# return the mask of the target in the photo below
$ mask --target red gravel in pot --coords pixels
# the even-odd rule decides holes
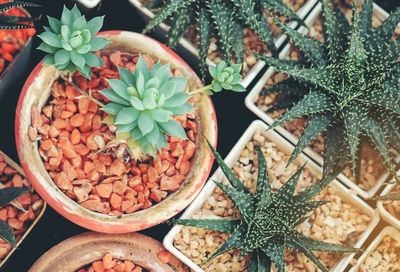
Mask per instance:
[[[132,213],[138,210],[148,208],[166,198],[168,194],[177,190],[189,171],[191,165],[190,161],[196,149],[195,138],[197,128],[194,112],[174,118],[185,128],[188,140],[167,136],[169,148],[163,148],[156,158],[147,157],[140,161],[132,160],[127,154],[125,145],[116,142],[115,127],[101,122],[107,116],[95,103],[81,94],[65,80],[59,80],[54,83],[48,104],[42,108],[41,114],[36,106],[32,106],[32,126],[29,130],[29,135],[32,141],[37,140],[40,136],[39,152],[43,160],[43,164],[58,187],[70,197],[89,210],[116,216]],[[106,66],[98,69],[93,69],[92,79],[89,81],[78,73],[73,74],[73,79],[81,89],[100,101],[108,102],[98,91],[110,87],[105,79],[118,78],[117,65],[134,71],[138,57],[117,51],[108,56],[102,56]],[[153,63],[150,58],[146,57],[150,67]]]

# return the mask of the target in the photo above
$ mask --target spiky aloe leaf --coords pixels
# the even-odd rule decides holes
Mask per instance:
[[[208,53],[208,49],[210,45],[213,31],[213,25],[211,15],[207,7],[200,7],[199,12],[198,18],[199,38],[199,52],[200,66],[200,70],[202,77],[204,81],[206,76],[207,70],[207,66],[206,61]]]
[[[258,162],[258,176],[255,194],[238,184],[239,180],[222,160],[217,152],[210,146],[219,165],[223,168],[227,178],[231,182],[232,188],[219,183],[215,183],[238,208],[241,213],[241,219],[184,219],[173,222],[188,226],[204,228],[226,232],[231,234],[224,244],[215,251],[208,259],[206,263],[225,252],[234,249],[241,249],[239,258],[247,254],[251,254],[251,261],[247,270],[257,272],[270,271],[272,261],[279,272],[283,272],[285,267],[285,248],[293,248],[302,252],[322,270],[327,271],[320,263],[311,250],[322,250],[344,252],[358,251],[352,248],[326,243],[308,238],[295,230],[296,226],[308,219],[306,215],[314,209],[326,203],[322,201],[310,201],[333,180],[334,176],[326,176],[319,182],[307,188],[295,196],[295,189],[304,166],[299,169],[278,191],[272,192],[268,175],[266,161],[260,147],[256,147]]]
[[[173,19],[171,23],[171,27],[170,32],[169,30],[167,34],[168,38],[168,46],[174,48],[177,46],[178,42],[182,37],[188,30],[191,27],[195,20],[195,10],[180,10]]]
[[[281,60],[271,57],[261,57],[267,64],[291,77],[265,93],[274,93],[281,92],[287,95],[287,100],[294,101],[293,106],[279,119],[274,123],[272,127],[295,118],[304,116],[317,121],[309,123],[292,155],[291,161],[309,144],[311,140],[326,128],[325,137],[324,174],[330,174],[339,168],[343,168],[350,160],[354,177],[359,181],[358,168],[360,164],[360,136],[366,135],[379,152],[389,170],[393,173],[394,165],[389,150],[390,146],[400,147],[397,142],[398,125],[387,121],[387,115],[399,120],[400,114],[399,94],[400,90],[400,67],[399,63],[400,51],[400,39],[392,40],[393,32],[400,20],[400,7],[391,15],[374,31],[372,27],[372,0],[365,1],[360,12],[353,8],[353,17],[351,27],[334,0],[322,0],[323,17],[324,43],[311,42],[309,38],[303,35],[292,31],[281,25],[291,40],[300,50],[306,56],[305,60],[299,61]],[[296,83],[302,87],[292,88]]]
[[[30,17],[25,17],[4,14],[0,15],[0,29],[7,30],[25,29],[35,27],[31,24],[20,24],[26,22],[31,22],[34,20]],[[13,8],[24,7],[40,7],[40,6],[34,3],[27,2],[21,1],[11,1],[9,2],[0,4],[0,12],[4,12],[8,10]]]
[[[244,39],[243,30],[247,27],[256,33],[274,55],[278,53],[274,43],[272,32],[262,12],[263,6],[270,11],[286,16],[290,19],[296,20],[303,23],[294,12],[282,0],[253,0],[249,1],[239,0],[201,0],[197,1],[191,0],[172,0],[168,1],[152,0],[146,7],[160,7],[157,13],[151,20],[144,30],[144,32],[148,32],[166,20],[170,20],[175,24],[178,17],[182,17],[185,12],[194,10],[198,11],[194,17],[192,25],[198,28],[199,36],[199,45],[200,67],[203,78],[206,71],[205,65],[211,37],[214,36],[217,40],[225,62],[230,62],[232,52],[237,63],[242,62],[244,54]],[[179,34],[169,35],[171,45],[177,45],[178,41],[182,37],[181,32],[188,27],[186,24],[181,23],[178,31],[171,27],[171,31]],[[183,22],[183,18],[179,20]]]

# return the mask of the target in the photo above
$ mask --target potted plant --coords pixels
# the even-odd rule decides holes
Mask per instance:
[[[399,236],[400,238],[400,232],[396,229],[390,226],[383,229],[376,237],[371,243],[363,254],[358,260],[354,267],[349,270],[352,272],[383,271],[396,271],[398,268],[400,244]]]
[[[312,239],[359,248],[371,233],[379,221],[377,213],[357,196],[350,194],[348,190],[331,176],[324,176],[321,181],[322,170],[314,163],[301,154],[294,163],[285,169],[285,165],[293,148],[288,142],[272,130],[266,131],[267,127],[262,121],[255,121],[244,134],[227,157],[224,164],[216,153],[216,159],[221,167],[212,177],[196,200],[192,203],[177,222],[178,224],[193,225],[196,221],[197,226],[209,228],[209,231],[191,227],[174,226],[164,240],[165,247],[195,271],[241,271],[253,269],[254,255],[265,248],[279,272],[286,266],[286,271],[316,271],[316,266],[312,263],[317,263],[319,268],[324,271],[323,266],[331,271],[343,271],[355,254],[343,255],[331,254],[313,251],[316,257],[305,248],[319,245],[318,250],[328,249],[319,242],[311,242]],[[294,187],[297,182],[295,200],[299,201],[303,196],[311,192],[318,196],[313,199],[317,201],[330,201],[310,214],[306,208],[302,211],[308,214],[296,228],[290,231],[282,226],[276,229],[279,236],[299,231],[307,241],[303,246],[299,243],[292,244],[295,250],[306,251],[305,256],[299,252],[287,250],[285,256],[282,244],[274,249],[272,247],[284,241],[278,239],[257,251],[248,249],[258,243],[253,241],[242,246],[245,237],[252,237],[252,235],[242,235],[242,239],[233,240],[233,235],[229,236],[220,232],[221,228],[217,228],[223,221],[227,233],[231,222],[241,222],[240,218],[245,218],[242,207],[236,208],[237,202],[250,203],[250,199],[242,192],[235,191],[248,189],[253,193],[253,197],[259,196],[257,184],[268,184],[272,187],[274,203],[278,203],[278,196],[282,191],[293,193]],[[277,212],[280,218],[297,218],[301,213],[286,217],[285,205],[281,205]],[[221,168],[236,190],[225,186],[230,183],[223,179]],[[274,215],[269,217],[258,216],[265,222],[275,222]],[[235,250],[224,253],[227,249],[239,247],[243,252]],[[265,156],[269,179],[266,179],[266,167],[262,159]],[[254,221],[254,226],[258,226],[257,216],[250,216]],[[265,272],[272,265],[265,261]],[[257,156],[256,152],[258,145],[263,152],[263,157],[259,151]],[[206,261],[221,253],[222,255],[206,263]],[[258,233],[256,241],[267,241],[261,238]],[[239,258],[250,252],[252,257]],[[257,166],[261,167],[265,171],[256,171]],[[336,250],[350,250],[339,246]],[[255,203],[248,208],[259,207]],[[218,219],[219,224],[209,219]],[[312,202],[317,206],[323,202]],[[292,212],[296,209],[289,205],[292,209],[287,212]],[[230,229],[240,231],[240,227]],[[228,199],[223,192],[228,192]],[[269,207],[268,212],[275,208]],[[286,201],[291,201],[289,196]],[[305,238],[306,235],[313,239]]]
[[[0,3],[0,40],[1,44],[0,51],[0,96],[4,94],[9,87],[21,74],[24,70],[31,52],[31,38],[36,32],[33,25],[33,19],[29,13],[23,7],[37,7],[37,4],[20,1],[11,2],[7,0],[2,0]]]
[[[26,178],[24,173],[20,166],[10,159],[7,155],[0,151],[0,269],[7,260],[19,246],[44,213],[46,205],[33,190],[30,186],[30,184]]]
[[[236,91],[246,90],[240,85],[240,65],[229,66],[223,62],[209,69],[214,79],[211,84],[204,86],[191,69],[176,55],[166,47],[144,35],[123,31],[102,32],[93,37],[100,29],[104,18],[97,17],[87,22],[75,6],[71,11],[65,7],[60,21],[53,18],[49,19],[50,26],[39,37],[44,41],[39,48],[49,53],[35,69],[27,80],[17,108],[16,135],[20,159],[25,170],[39,193],[54,209],[73,222],[95,231],[118,233],[130,232],[150,227],[166,220],[185,208],[196,196],[209,174],[213,160],[205,139],[209,139],[215,146],[217,131],[215,113],[210,99],[205,95],[225,89]],[[88,65],[98,67],[91,70]]]
[[[175,10],[170,9],[170,13],[162,11],[168,9],[168,2],[156,1],[129,0],[137,8],[146,21],[151,21],[145,31],[154,28],[161,29],[164,34],[168,32],[167,38],[171,47],[176,47],[179,41],[186,50],[199,57],[203,78],[206,71],[206,64],[218,63],[221,59],[231,61],[230,54],[231,48],[236,56],[235,60],[239,63],[243,62],[243,86],[248,86],[265,64],[258,62],[256,58],[249,53],[251,51],[268,52],[267,47],[274,52],[283,44],[286,38],[285,36],[279,36],[280,32],[276,25],[268,26],[271,21],[264,18],[263,9],[283,15],[282,19],[287,18],[295,20],[289,24],[293,28],[297,27],[299,22],[304,18],[315,4],[315,0],[305,1],[242,1],[229,1],[211,2],[222,9],[212,11],[208,1],[201,1],[183,2],[184,6],[177,5]],[[225,24],[229,28],[218,31],[217,23],[224,25],[223,20],[214,22],[211,15],[221,14],[215,18],[224,18],[227,14],[224,14],[224,6],[230,16],[225,19],[234,21],[230,24]],[[230,44],[227,39],[229,31],[235,34],[235,45],[221,46],[221,44]],[[185,5],[190,5],[189,10],[194,10],[190,16],[183,16]],[[170,23],[172,31],[167,31],[171,28],[163,23],[168,18],[173,18]],[[233,6],[243,9],[241,15],[235,13]],[[192,27],[197,20],[205,23],[198,25],[204,28]],[[197,10],[202,10],[197,17]],[[219,38],[218,42],[211,37]],[[297,15],[292,11],[297,9]],[[159,12],[164,14],[157,16]],[[154,15],[153,11],[158,13]]]
[[[351,137],[345,133],[350,133],[350,131],[345,129],[350,129],[350,127],[346,127],[349,123],[343,123],[341,117],[334,115],[335,117],[331,119],[321,119],[319,123],[316,118],[308,123],[310,124],[305,127],[303,132],[297,145],[296,152],[292,155],[295,159],[296,154],[308,146],[314,138],[318,136],[322,132],[326,144],[326,140],[330,143],[324,145],[324,157],[327,158],[324,163],[326,171],[330,172],[330,169],[338,167],[342,164],[346,163],[349,159],[351,166],[351,171],[345,172],[349,178],[342,177],[342,178],[346,184],[354,189],[364,197],[372,197],[383,183],[388,174],[384,173],[382,177],[379,177],[380,174],[378,169],[384,167],[379,167],[379,164],[369,165],[358,159],[360,155],[361,150],[366,148],[360,147],[361,137],[357,138],[352,138],[352,143],[348,142],[337,140],[343,138],[340,136],[336,140],[331,136],[334,129],[337,136],[337,131],[341,131],[346,138]],[[295,103],[302,100],[305,94],[301,94],[302,85],[299,85],[296,80],[291,78],[271,88],[271,92],[281,92],[278,90],[282,90],[282,93],[287,93],[288,90],[299,90],[298,94],[291,95],[274,107],[275,108],[283,107],[283,103],[286,103],[290,100]],[[377,152],[382,160],[384,165],[391,168],[393,173],[393,157],[390,153],[385,142],[395,143],[397,141],[390,141],[386,138],[384,142],[378,144],[376,136],[379,134],[375,134],[371,130],[367,136],[367,141],[371,140],[373,148],[376,148]],[[306,60],[311,63],[316,61],[316,57],[309,56],[310,51],[304,48],[304,40],[318,44],[318,42],[289,30],[288,28],[282,25],[287,33],[293,40],[295,44],[299,46],[300,49],[305,55]],[[365,16],[362,18],[367,18],[368,26],[364,27],[362,31],[368,31],[372,32],[372,17],[368,15],[371,10],[372,12],[373,6],[372,1],[367,1],[363,6],[360,16]],[[357,184],[349,179],[352,175],[355,182],[360,181],[360,168],[367,168],[376,169],[374,176],[368,172],[368,178],[364,178],[365,187],[361,189],[357,187]],[[388,29],[393,33],[396,26],[396,22],[390,25],[391,19],[388,19],[372,33],[378,38],[383,28]],[[324,21],[324,27],[328,26],[328,18],[332,13],[327,2],[323,2],[322,5]],[[289,109],[288,113],[275,123],[274,126],[284,123],[290,119],[294,119],[297,117],[307,116],[308,114],[295,116],[289,117],[291,114]],[[341,20],[345,23],[345,17],[338,8],[334,1],[330,1],[337,11],[336,14],[341,14],[334,20]],[[381,126],[386,122],[378,120],[381,117],[374,116],[370,116],[371,118],[375,118],[373,122],[378,122],[379,126]],[[328,40],[321,46],[328,46],[329,42],[329,34],[325,34],[325,40]],[[321,156],[315,156],[316,152],[311,152],[314,158],[321,162],[322,162]],[[350,31],[348,35],[343,35],[342,39],[349,39],[352,37]],[[340,153],[342,161],[338,160],[334,153]],[[362,124],[363,128],[359,131],[368,130],[368,125]],[[342,155],[341,148],[345,148],[343,152],[347,152],[348,157]],[[267,57],[263,57],[271,63],[275,61]],[[365,107],[376,107],[372,100],[372,103]],[[365,48],[368,48],[369,41],[365,40]],[[366,49],[366,53],[369,57],[372,53]],[[293,62],[293,66],[291,68],[295,67],[299,62]],[[374,89],[370,86],[366,86],[370,91]],[[354,132],[359,136],[361,135],[356,129]],[[381,15],[378,8],[376,6],[375,10]],[[351,67],[352,63],[349,63],[346,67]],[[377,133],[381,133],[380,136],[384,132],[378,130]],[[291,138],[297,143],[296,138],[292,137]],[[283,61],[281,63],[272,63],[279,66]],[[357,27],[353,25],[352,29],[357,29]],[[343,129],[338,129],[338,126],[342,126]],[[330,27],[335,23],[329,23]],[[364,65],[365,69],[367,69],[368,65]],[[348,23],[346,27],[350,27]],[[346,33],[343,29],[342,33]],[[376,24],[375,19],[373,24]],[[350,83],[350,80],[345,82]],[[309,148],[307,153],[310,153]],[[326,59],[325,59],[325,61],[331,61]],[[317,130],[315,126],[319,127]],[[339,149],[338,144],[341,145]],[[381,43],[384,43],[383,39]],[[389,40],[384,42],[390,42]],[[389,74],[392,71],[388,71]],[[377,180],[377,182],[371,182]],[[360,105],[366,104],[364,103]]]
[[[133,233],[121,235],[113,235],[90,232],[78,235],[68,239],[53,247],[40,258],[36,262],[30,269],[29,272],[42,272],[59,271],[72,272],[95,271],[108,271],[104,269],[115,269],[112,271],[142,272],[140,271],[170,272],[174,271],[181,272],[187,272],[188,270],[181,262],[164,249],[161,243],[147,236],[137,233]]]

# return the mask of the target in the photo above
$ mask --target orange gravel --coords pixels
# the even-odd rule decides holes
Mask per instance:
[[[112,255],[108,253],[100,260],[96,261],[92,263],[89,267],[80,269],[76,272],[145,272],[148,271],[130,261],[122,261],[115,259],[111,256]]]
[[[150,158],[143,162],[132,160],[124,162],[115,157],[115,152],[100,152],[102,148],[115,139],[115,135],[106,124],[102,122],[106,115],[96,104],[83,96],[73,87],[63,80],[59,80],[54,83],[48,103],[40,111],[36,106],[32,107],[31,112],[32,122],[29,131],[29,136],[32,141],[39,140],[39,153],[42,157],[44,166],[55,183],[63,192],[89,210],[116,216],[132,213],[138,210],[148,208],[154,204],[162,201],[168,194],[177,190],[191,168],[191,160],[196,150],[195,137],[197,130],[197,125],[194,112],[174,118],[185,128],[188,140],[167,136],[169,148],[163,148],[154,159]],[[138,57],[121,53],[117,51],[109,56],[101,56],[107,67],[93,69],[92,81],[89,81],[76,72],[72,78],[82,90],[90,92],[93,97],[103,102],[108,102],[98,91],[109,87],[106,78],[118,78],[117,66],[121,66],[134,71]],[[148,64],[152,65],[151,59],[147,58]]]
[[[17,200],[27,212],[20,210],[10,204],[4,206],[0,208],[0,220],[7,222],[13,230],[16,237],[16,241],[19,241],[21,237],[34,220],[39,214],[43,205],[43,202],[35,192],[28,192],[17,199]],[[4,158],[0,153],[0,182],[7,187],[26,187],[30,186],[29,182],[24,178],[13,168],[6,163]],[[0,238],[0,262],[9,252],[14,247]]]

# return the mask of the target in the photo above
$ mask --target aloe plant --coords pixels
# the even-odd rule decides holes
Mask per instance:
[[[391,40],[395,29],[400,20],[400,7],[392,14],[376,29],[372,29],[373,0],[365,0],[360,13],[356,9],[356,1],[354,1],[352,21],[350,26],[345,16],[334,1],[321,0],[325,42],[321,42],[297,32],[278,22],[284,31],[304,55],[305,60],[283,60],[266,56],[258,56],[278,71],[291,77],[266,90],[264,94],[279,92],[287,94],[287,98],[275,104],[274,109],[293,104],[291,108],[271,126],[274,127],[298,117],[310,116],[310,120],[299,140],[289,163],[293,161],[306,146],[319,134],[323,133],[325,142],[324,155],[324,173],[330,173],[350,162],[355,178],[359,180],[358,166],[360,159],[360,138],[363,134],[368,138],[391,172],[396,176],[394,163],[389,151],[390,146],[400,150],[399,118],[400,114],[400,68],[398,59],[400,55],[400,39]]]
[[[0,29],[7,30],[25,29],[35,27],[31,24],[22,24],[25,23],[30,23],[34,20],[30,17],[25,17],[9,15],[5,14],[1,14],[0,17]],[[9,2],[0,4],[0,12],[5,12],[13,8],[24,7],[37,7],[39,6],[33,3],[21,1],[11,1]]]
[[[248,268],[248,272],[271,271],[271,262],[274,263],[278,271],[281,272],[285,270],[285,247],[304,253],[321,271],[328,271],[311,250],[322,251],[351,252],[360,250],[352,248],[316,240],[308,237],[295,230],[295,227],[308,219],[308,214],[316,208],[327,203],[323,201],[310,201],[316,196],[334,179],[335,175],[325,177],[321,180],[305,189],[301,193],[295,194],[296,185],[304,167],[300,168],[278,191],[273,192],[270,185],[266,162],[260,147],[257,147],[258,161],[258,175],[255,193],[253,193],[246,187],[225,163],[209,143],[215,158],[232,187],[215,182],[218,188],[231,200],[241,213],[241,219],[183,219],[173,220],[173,223],[223,232],[231,234],[224,244],[209,257],[206,263],[225,252],[235,249],[241,249],[239,258],[247,254],[251,254],[251,260]]]
[[[104,66],[103,60],[92,52],[100,50],[106,47],[111,42],[103,37],[94,37],[100,30],[103,24],[104,16],[99,16],[87,21],[75,5],[70,11],[65,5],[60,20],[52,17],[48,17],[49,27],[44,26],[45,31],[37,36],[43,41],[38,48],[38,49],[48,53],[43,60],[43,64],[50,65],[55,65],[56,69],[71,72],[79,71],[86,78],[91,79],[91,71],[90,67],[97,67]]]
[[[124,68],[118,67],[120,79],[107,79],[111,88],[102,90],[102,94],[112,102],[102,106],[103,111],[110,115],[105,121],[117,125],[117,138],[126,141],[133,156],[138,159],[144,154],[148,154],[155,158],[158,150],[168,146],[166,135],[186,139],[186,133],[184,129],[173,117],[191,112],[195,108],[187,101],[194,93],[201,93],[210,94],[214,91],[218,92],[224,89],[235,91],[242,91],[246,90],[238,83],[241,77],[240,73],[241,65],[228,66],[224,61],[215,66],[209,66],[214,78],[211,84],[194,91],[188,92],[187,77],[171,77],[171,70],[169,64],[162,65],[159,61],[149,69],[147,62],[140,56],[133,73]]]
[[[147,5],[154,8],[159,8],[158,12],[145,28],[144,33],[148,32],[164,21],[169,20],[171,27],[168,33],[168,44],[172,47],[176,47],[179,41],[186,32],[193,26],[197,26],[199,34],[199,47],[200,69],[204,79],[207,70],[206,65],[207,53],[213,36],[217,37],[222,53],[223,59],[227,62],[231,62],[231,52],[233,52],[238,63],[242,62],[244,54],[244,28],[248,27],[253,30],[268,47],[274,55],[277,55],[277,50],[273,40],[273,36],[268,24],[263,15],[262,10],[264,8],[271,12],[275,12],[297,21],[301,22],[300,18],[281,0],[202,0],[198,1],[192,0],[154,0]]]
[[[29,192],[29,189],[25,187],[20,188],[18,187],[12,187],[10,188],[6,188],[0,189],[0,207],[4,206],[5,205],[23,195],[28,192]],[[0,221],[0,238],[14,246],[16,246],[16,242],[14,233],[10,226],[5,222],[1,220]]]

